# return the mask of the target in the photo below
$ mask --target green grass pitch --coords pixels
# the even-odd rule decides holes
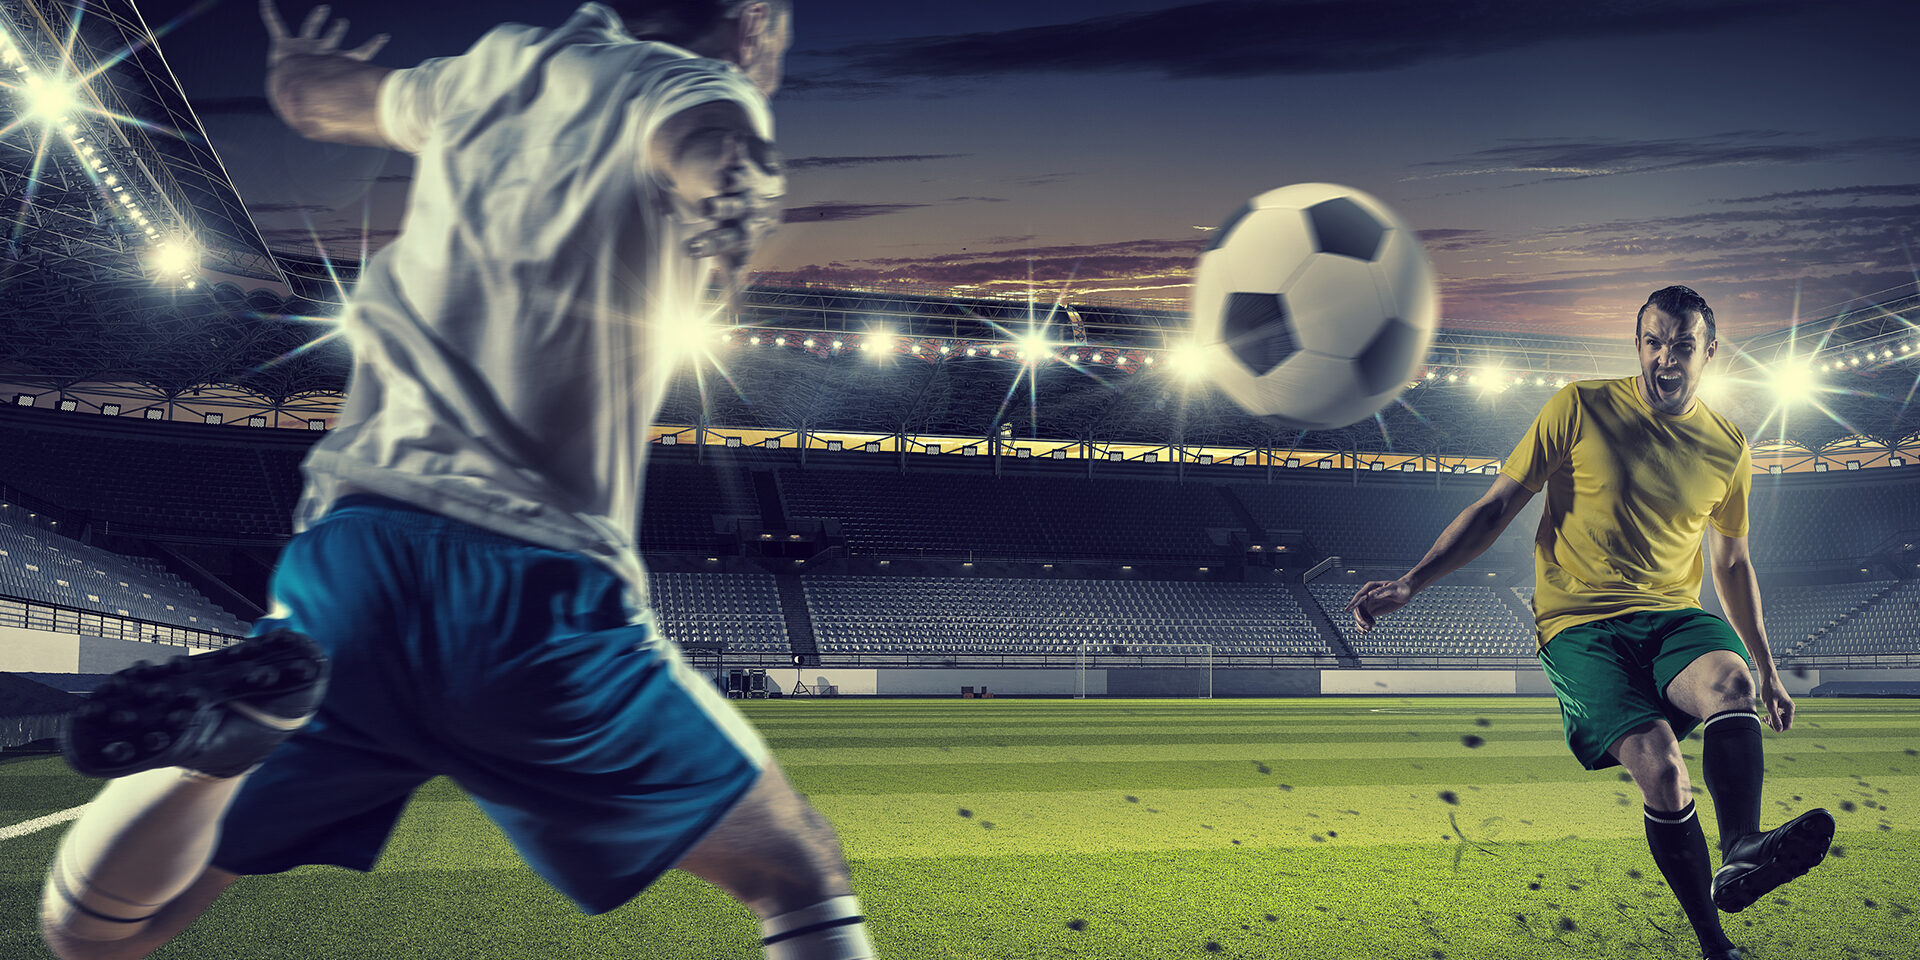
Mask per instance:
[[[1565,752],[1555,703],[1540,698],[1352,699],[1169,701],[767,701],[742,705],[798,785],[839,828],[883,958],[1457,958],[1692,958],[1699,954],[1645,847],[1637,791],[1613,772],[1586,773]],[[434,781],[418,795],[372,875],[315,867],[241,882],[199,924],[158,956],[174,958],[752,958],[760,955],[750,915],[710,888],[676,873],[615,913],[586,919],[523,868],[496,829],[447,781]],[[1831,808],[1841,824],[1833,856],[1812,873],[1725,922],[1753,960],[1920,956],[1920,702],[1806,699],[1795,731],[1768,735],[1767,827],[1815,804]],[[0,842],[0,959],[45,956],[32,932],[39,885],[61,827]],[[74,806],[94,791],[51,756],[0,762],[0,828]],[[1684,745],[1698,786],[1698,740]],[[1711,803],[1700,805],[1710,839],[1715,835]]]

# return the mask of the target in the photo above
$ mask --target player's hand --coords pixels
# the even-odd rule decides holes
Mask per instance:
[[[1785,731],[1791,729],[1795,707],[1794,702],[1785,689],[1782,681],[1776,673],[1762,678],[1760,689],[1760,697],[1765,708],[1765,719],[1769,727],[1777,732]]]
[[[335,22],[322,34],[330,15],[330,6],[322,4],[309,13],[297,35],[291,35],[273,0],[260,0],[260,14],[269,34],[268,66],[270,71],[287,58],[295,56],[343,57],[361,61],[369,60],[391,39],[389,34],[377,35],[359,47],[345,51],[338,49],[349,28],[349,21],[343,18]]]
[[[786,185],[783,161],[772,144],[743,132],[731,132],[723,146],[719,194],[705,198],[700,204],[699,215],[713,223],[713,227],[685,241],[687,254],[696,258],[716,257],[722,285],[731,301],[744,285],[745,266],[759,246],[778,227]]]
[[[1377,618],[1407,605],[1414,596],[1413,587],[1402,578],[1391,581],[1371,581],[1364,585],[1354,596],[1345,609],[1351,613],[1363,634],[1371,630]]]

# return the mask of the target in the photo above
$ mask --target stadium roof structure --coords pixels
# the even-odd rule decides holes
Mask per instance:
[[[127,0],[76,6],[53,0],[13,0],[0,16],[0,193],[9,215],[7,257],[0,264],[0,380],[29,395],[101,389],[165,403],[215,387],[260,413],[298,410],[303,424],[336,408],[351,365],[335,318],[360,264],[271,250],[248,214],[144,20]],[[1588,338],[1482,331],[1444,320],[1419,379],[1380,416],[1340,430],[1303,433],[1254,418],[1176,371],[1187,318],[1177,310],[1079,298],[974,296],[933,289],[852,290],[770,282],[751,289],[728,327],[692,330],[691,362],[668,395],[662,422],[760,429],[1076,440],[1478,456],[1502,455],[1554,384],[1570,379],[1626,375],[1637,369],[1629,337]],[[1913,408],[1920,292],[1909,288],[1722,349],[1728,392],[1710,402],[1747,428],[1754,443],[1816,453],[1844,443],[1912,444],[1920,435]],[[1804,410],[1781,403],[1774,375],[1802,364],[1828,384]],[[202,269],[233,278],[208,282],[157,255],[170,243],[190,246]]]
[[[689,354],[658,418],[662,423],[772,430],[1018,438],[1459,456],[1502,456],[1554,387],[1568,380],[1629,375],[1638,369],[1629,337],[1587,338],[1441,328],[1418,380],[1378,417],[1338,430],[1303,433],[1250,416],[1176,369],[1185,315],[1116,306],[787,286],[751,288],[734,323],[690,329]],[[66,310],[11,315],[0,349],[0,380],[64,393],[87,383],[139,381],[170,398],[205,387],[232,387],[254,396],[261,412],[343,392],[350,362],[337,325],[318,314],[336,305],[220,283],[178,293],[139,310],[73,301]],[[1844,444],[1912,445],[1920,431],[1920,414],[1909,401],[1920,381],[1920,345],[1908,316],[1920,311],[1920,293],[1909,293],[1722,347],[1718,376],[1730,383],[1708,402],[1742,425],[1756,446],[1816,453]],[[1778,396],[1773,370],[1806,363],[1827,384],[1810,405],[1796,408]]]

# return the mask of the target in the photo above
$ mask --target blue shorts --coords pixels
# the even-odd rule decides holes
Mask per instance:
[[[332,658],[332,678],[319,714],[247,779],[225,818],[213,865],[237,874],[273,873],[308,863],[370,870],[412,792],[432,776],[451,777],[495,821],[533,870],[588,913],[603,913],[628,901],[678,861],[757,782],[765,745],[709,681],[688,669],[671,642],[630,619],[622,580],[589,557],[533,545],[383,498],[351,495],[286,547],[272,581],[275,608],[254,632],[287,626],[311,636]]]

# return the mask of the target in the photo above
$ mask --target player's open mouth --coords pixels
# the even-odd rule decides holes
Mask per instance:
[[[1681,388],[1684,378],[1680,376],[1656,375],[1655,383],[1661,393],[1671,393],[1678,392]]]

